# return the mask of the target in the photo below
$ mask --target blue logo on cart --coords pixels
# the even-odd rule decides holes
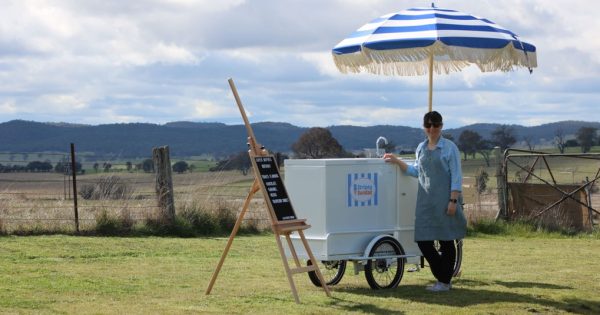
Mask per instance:
[[[352,173],[347,175],[348,181],[348,188],[347,205],[348,207],[371,206],[376,206],[378,203],[378,191],[377,187],[378,183],[378,177],[377,173]]]

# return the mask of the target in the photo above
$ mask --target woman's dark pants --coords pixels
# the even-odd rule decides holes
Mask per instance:
[[[456,258],[456,250],[454,241],[439,241],[440,245],[439,253],[434,246],[434,241],[417,241],[418,246],[427,261],[434,276],[437,280],[446,284],[450,284],[453,275]]]

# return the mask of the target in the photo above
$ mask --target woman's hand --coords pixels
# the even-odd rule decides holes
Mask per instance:
[[[398,163],[399,159],[392,154],[390,153],[385,153],[383,157],[383,159],[387,162],[395,164],[400,164]]]
[[[406,171],[408,167],[408,165],[403,161],[392,154],[391,153],[388,153],[384,154],[383,158],[385,161],[386,162],[398,165],[401,169],[402,171]]]
[[[449,201],[447,211],[447,215],[452,216],[454,216],[456,212],[457,204],[452,201]]]

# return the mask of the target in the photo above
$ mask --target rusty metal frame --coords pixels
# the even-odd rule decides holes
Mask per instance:
[[[555,154],[533,151],[514,149],[507,149],[504,153],[504,159],[502,164],[504,176],[504,204],[508,206],[508,168],[509,162],[522,170],[528,172],[522,183],[526,183],[528,179],[532,176],[561,193],[562,195],[561,199],[548,206],[533,216],[533,218],[537,218],[555,206],[570,198],[571,199],[587,208],[590,214],[594,212],[600,215],[599,211],[590,206],[589,202],[586,204],[574,198],[573,195],[578,192],[594,185],[596,181],[600,179],[600,167],[594,178],[571,192],[564,191],[557,187],[557,183],[550,167],[546,159],[548,157],[565,157],[591,159],[600,161],[600,153],[565,154]],[[540,159],[542,159],[552,179],[552,183],[549,182],[534,174],[534,168]],[[535,161],[528,169],[511,159],[517,157],[536,157]],[[508,209],[502,209],[506,212],[503,215],[508,216]],[[511,151],[520,153],[518,154],[510,154]]]

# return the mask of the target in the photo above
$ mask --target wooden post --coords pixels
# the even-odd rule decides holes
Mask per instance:
[[[156,172],[156,182],[155,186],[158,202],[158,206],[161,212],[161,219],[166,221],[169,225],[174,222],[175,214],[175,209],[173,192],[172,173],[170,160],[169,147],[164,145],[163,147],[153,148],[153,161]]]
[[[72,175],[73,183],[72,181],[73,189],[74,213],[76,232],[79,233],[78,208],[77,190],[76,177],[77,170],[75,154],[75,148],[74,143],[70,143],[71,155],[71,167]]]
[[[505,200],[506,186],[505,188],[506,183],[505,182],[506,178],[504,173],[505,171],[503,165],[504,164],[503,157],[500,147],[494,147],[493,151],[496,163],[496,173],[497,191],[497,195],[499,211],[497,217],[501,216],[505,218],[508,216],[506,208]]]

